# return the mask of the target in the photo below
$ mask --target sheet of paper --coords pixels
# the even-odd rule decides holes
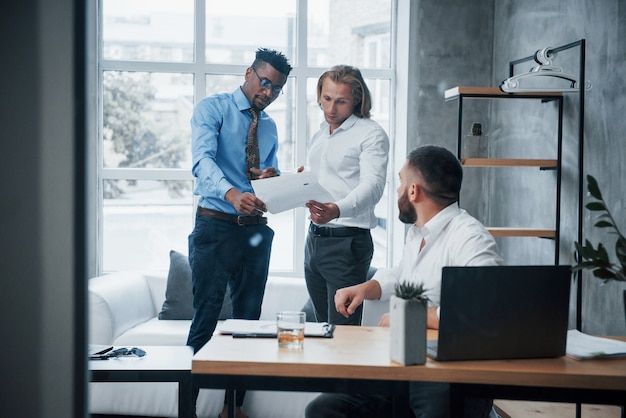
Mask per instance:
[[[566,353],[569,356],[576,359],[585,359],[620,356],[626,356],[626,342],[606,338],[590,336],[577,330],[568,330],[567,336]]]
[[[275,214],[291,209],[304,206],[305,203],[310,200],[315,200],[323,203],[332,202],[333,200],[328,191],[321,186],[317,181],[317,177],[312,171],[307,171],[300,173],[284,173],[279,176],[251,181],[256,196],[265,203],[270,213]]]
[[[276,321],[261,320],[227,319],[222,323],[217,325],[217,330],[222,334],[233,334],[257,336],[277,336]],[[305,336],[316,337],[326,337],[332,334],[331,326],[327,323],[305,322]]]

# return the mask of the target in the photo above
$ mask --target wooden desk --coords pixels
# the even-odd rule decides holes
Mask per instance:
[[[451,362],[436,362],[430,359],[423,366],[402,366],[389,360],[389,328],[337,326],[334,339],[306,338],[303,351],[280,350],[275,339],[234,339],[229,336],[215,336],[194,357],[192,363],[192,377],[201,387],[231,389],[251,389],[395,394],[404,393],[409,381],[451,382],[453,417],[463,406],[463,399],[468,396],[475,396],[508,399],[544,400],[626,405],[626,359],[611,359],[578,361],[565,357],[549,359]]]

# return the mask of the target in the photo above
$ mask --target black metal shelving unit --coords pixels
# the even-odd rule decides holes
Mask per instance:
[[[534,237],[551,239],[555,240],[554,263],[559,264],[560,240],[561,203],[562,144],[563,138],[563,95],[557,92],[539,93],[506,93],[498,88],[474,87],[457,87],[446,91],[445,97],[447,101],[458,100],[457,155],[464,167],[520,167],[537,168],[541,170],[556,170],[556,177],[554,229],[536,228],[487,228],[494,236],[523,237]],[[557,159],[538,159],[516,158],[499,159],[489,158],[466,158],[462,155],[463,129],[463,110],[464,102],[469,99],[512,100],[534,100],[543,102],[557,102]]]

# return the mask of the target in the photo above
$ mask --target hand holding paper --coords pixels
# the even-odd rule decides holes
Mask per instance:
[[[281,176],[255,180],[251,182],[256,196],[264,202],[269,212],[274,214],[298,207],[302,207],[310,200],[315,200],[321,202],[329,202],[333,201],[332,195],[318,183],[316,175],[311,170],[299,173],[283,173]]]
[[[311,200],[306,203],[306,206],[309,210],[309,214],[312,221],[319,225],[325,224],[334,219],[339,217],[340,211],[337,205],[334,202],[326,203],[319,202],[315,200]]]

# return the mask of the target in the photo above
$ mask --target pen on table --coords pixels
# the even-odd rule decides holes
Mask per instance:
[[[260,333],[262,334],[254,333],[233,333],[232,336],[234,338],[275,338],[278,336],[275,334],[266,334]]]

